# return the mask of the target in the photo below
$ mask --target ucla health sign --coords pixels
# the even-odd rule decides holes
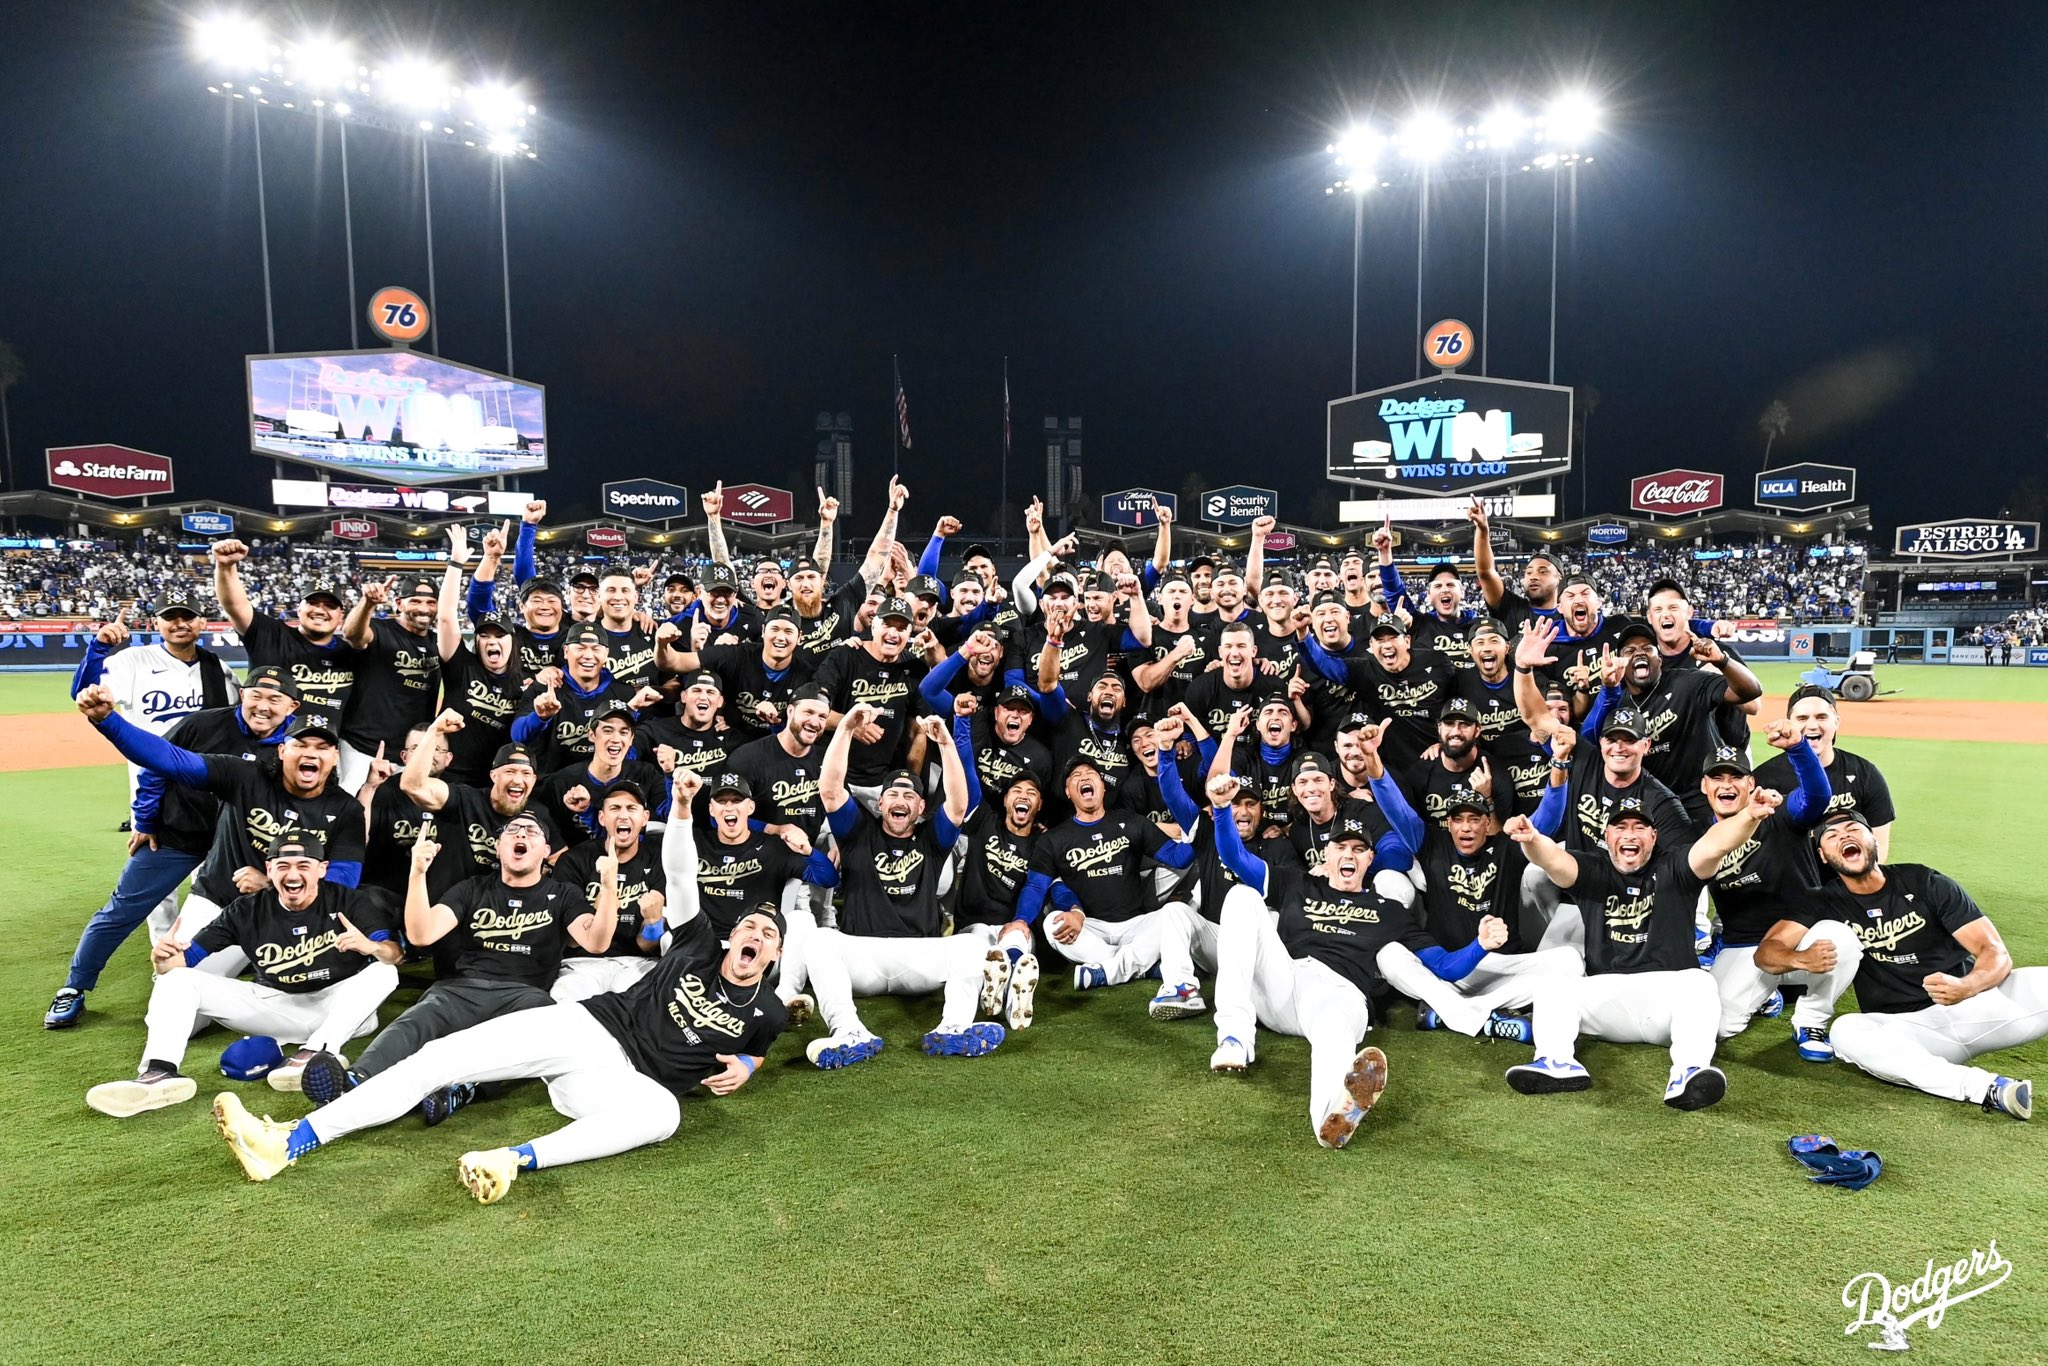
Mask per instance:
[[[1565,473],[1572,466],[1572,389],[1562,386],[1471,377],[1441,376],[1332,401],[1327,410],[1327,476],[1333,480],[1373,486],[1407,495],[1458,494],[1539,480]]]
[[[1813,463],[1802,463],[1762,472],[1755,476],[1755,503],[1759,508],[1785,512],[1814,512],[1854,502],[1856,488],[1856,472],[1853,468]]]
[[[2040,523],[2003,520],[1955,520],[1900,526],[1895,532],[1895,553],[1902,556],[1950,559],[1969,559],[2028,554],[2038,550],[2040,542]]]

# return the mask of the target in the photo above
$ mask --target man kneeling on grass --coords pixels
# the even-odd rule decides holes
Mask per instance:
[[[765,903],[742,918],[722,954],[709,922],[699,914],[694,884],[677,885],[666,909],[673,945],[646,976],[624,991],[508,1014],[436,1040],[293,1125],[251,1115],[234,1094],[222,1093],[213,1102],[217,1127],[250,1180],[267,1181],[320,1146],[360,1129],[390,1122],[418,1106],[424,1097],[454,1085],[544,1077],[553,1106],[572,1123],[520,1145],[465,1153],[458,1161],[458,1179],[482,1204],[500,1200],[521,1172],[600,1158],[664,1140],[679,1127],[681,1095],[701,1084],[717,1096],[729,1095],[749,1079],[788,1020],[765,977],[782,952],[784,920],[777,905]]]
[[[178,1071],[193,1031],[202,1023],[217,1022],[237,1031],[306,1044],[291,1061],[267,1074],[273,1089],[297,1090],[304,1065],[317,1050],[339,1050],[348,1039],[374,1030],[378,1005],[396,988],[400,947],[368,896],[321,881],[327,868],[325,836],[318,832],[287,828],[273,842],[264,869],[269,885],[230,903],[223,915],[183,942],[169,935],[157,941],[151,956],[156,976],[146,1014],[147,1036],[137,1079],[99,1084],[87,1092],[89,1107],[121,1119],[191,1099],[198,1084]],[[245,957],[255,970],[254,982],[198,971],[197,963],[222,952]]]

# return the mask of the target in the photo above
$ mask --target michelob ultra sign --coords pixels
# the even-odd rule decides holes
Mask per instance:
[[[1333,480],[1373,486],[1403,495],[1460,494],[1560,476],[1571,468],[1573,407],[1570,387],[1473,377],[1439,376],[1333,401],[1327,407],[1327,476]]]

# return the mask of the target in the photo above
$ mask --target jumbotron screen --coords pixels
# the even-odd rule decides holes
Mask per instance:
[[[247,371],[252,450],[257,454],[302,463],[346,475],[415,484],[542,471],[548,468],[543,387],[405,349],[380,350],[248,356]]]

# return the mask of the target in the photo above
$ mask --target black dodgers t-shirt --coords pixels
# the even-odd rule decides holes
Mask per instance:
[[[1800,918],[1820,887],[1818,864],[1810,838],[1780,810],[1764,819],[1748,839],[1724,857],[1710,881],[1725,946],[1746,947],[1758,945],[1778,921]]]
[[[882,731],[882,739],[872,744],[855,739],[850,750],[847,781],[851,786],[877,785],[888,772],[901,764],[907,725],[918,709],[917,687],[925,671],[921,663],[911,659],[908,653],[889,663],[874,658],[864,646],[832,649],[819,666],[814,681],[829,694],[833,712],[843,714],[856,704],[865,703],[879,710],[874,722]]]
[[[1125,811],[1109,811],[1093,824],[1072,819],[1042,834],[1033,855],[1031,871],[1065,884],[1074,893],[1085,916],[1117,923],[1153,909],[1151,877],[1143,875],[1144,862],[1171,842],[1168,837],[1142,815]]]
[[[1417,954],[1438,945],[1416,923],[1409,908],[1366,887],[1356,892],[1337,891],[1324,879],[1299,868],[1276,869],[1269,877],[1267,902],[1278,914],[1277,931],[1290,957],[1319,961],[1369,996],[1380,980],[1376,959],[1381,947],[1398,942]]]
[[[336,939],[346,931],[343,916],[366,936],[393,929],[375,900],[337,885],[321,883],[313,904],[301,913],[286,909],[271,888],[235,898],[219,917],[192,936],[192,942],[212,954],[236,946],[248,956],[256,984],[291,994],[313,993],[348,979],[374,960],[358,952],[336,948]]]
[[[725,1067],[718,1055],[764,1057],[777,1036],[787,1027],[787,1013],[764,980],[742,988],[725,979],[721,972],[722,954],[716,937],[700,915],[675,932],[673,946],[647,975],[623,991],[595,996],[580,1004],[616,1040],[635,1069],[682,1095]]]
[[[222,807],[218,798],[210,793],[165,780],[153,825],[160,847],[190,854],[205,855],[212,843]],[[243,728],[237,706],[204,709],[176,721],[164,738],[195,754],[220,754],[254,762],[267,745]]]
[[[455,886],[441,903],[455,913],[457,924],[448,936],[455,941],[454,970],[458,977],[518,981],[547,989],[559,973],[571,923],[592,909],[578,886],[547,876],[531,886],[509,887],[494,873],[475,876]]]
[[[1612,810],[1623,799],[1633,797],[1644,803],[1649,818],[1658,835],[1660,854],[1679,844],[1689,846],[1695,835],[1684,807],[1666,786],[1643,770],[1634,783],[1620,788],[1609,781],[1596,743],[1582,740],[1573,750],[1567,795],[1568,809],[1559,841],[1574,852],[1592,851],[1604,857],[1604,835]]]
[[[553,691],[560,707],[530,742],[536,764],[544,772],[589,759],[595,749],[589,735],[589,725],[602,713],[631,701],[637,689],[621,681],[604,676],[598,687],[586,696],[567,683]],[[534,704],[547,690],[533,683],[522,696],[518,715],[534,712]]]
[[[1688,849],[1660,849],[1643,868],[1632,874],[1619,873],[1605,851],[1575,854],[1580,876],[1564,896],[1577,902],[1585,925],[1587,975],[1699,969],[1693,934],[1702,879],[1694,875],[1687,861]]]
[[[515,665],[509,665],[503,673],[490,673],[472,647],[464,643],[441,665],[445,705],[464,717],[464,728],[448,736],[452,760],[443,777],[451,781],[475,783],[487,780],[490,764],[498,749],[509,740],[509,730],[524,690]]]
[[[1832,878],[1798,918],[1808,925],[1827,918],[1848,923],[1864,948],[1854,986],[1863,1011],[1893,1013],[1916,1011],[1934,1005],[1921,980],[1937,972],[1960,978],[1973,970],[1974,958],[1955,937],[1955,932],[1984,915],[1960,884],[1923,864],[1886,865],[1884,887],[1870,895],[1855,893],[1838,878]]]
[[[327,646],[313,646],[299,633],[274,616],[257,612],[248,630],[241,633],[251,667],[272,664],[288,668],[301,697],[294,724],[302,728],[313,725],[316,718],[340,734],[360,656],[338,636]]]
[[[740,844],[725,844],[704,824],[693,834],[697,853],[697,886],[702,914],[710,920],[720,939],[726,939],[743,916],[764,902],[780,903],[786,881],[802,876],[809,860],[793,851],[780,837],[751,830]]]
[[[789,698],[795,689],[810,681],[815,667],[799,650],[786,667],[771,676],[759,647],[708,645],[698,653],[701,667],[720,677],[725,699],[722,713],[733,736],[734,746],[766,736],[779,727],[785,718]],[[772,720],[762,720],[762,707],[770,709]]]
[[[370,807],[368,837],[361,879],[362,885],[382,889],[403,901],[410,875],[412,852],[429,817],[433,818],[436,839],[441,848],[428,870],[427,888],[430,899],[438,900],[457,884],[479,870],[472,846],[454,821],[443,822],[441,814],[423,811],[391,780],[378,787]],[[485,867],[494,859],[494,848],[485,859]]]
[[[666,879],[662,861],[662,836],[644,831],[635,854],[619,864],[618,921],[606,957],[637,957],[643,953],[638,936],[643,923],[638,904],[650,891],[666,894]],[[594,906],[600,892],[595,861],[607,851],[608,841],[592,839],[575,847],[557,861],[551,876],[581,888],[585,901]],[[587,957],[591,955],[571,938],[565,945],[565,957]]]
[[[1423,847],[1417,859],[1425,873],[1425,885],[1421,894],[1423,923],[1429,934],[1448,949],[1462,949],[1477,938],[1480,920],[1489,914],[1502,919],[1509,929],[1509,940],[1498,951],[1512,954],[1534,950],[1538,936],[1524,936],[1520,923],[1520,888],[1527,861],[1520,845],[1504,835],[1492,835],[1469,856],[1460,852],[1446,828],[1430,825],[1425,828]]]
[[[937,889],[940,867],[946,856],[929,821],[918,824],[906,838],[890,837],[877,821],[860,810],[853,832],[838,842],[842,883],[841,930],[852,935],[870,937],[936,937],[942,924]]]
[[[1186,690],[1184,702],[1213,736],[1226,729],[1235,710],[1247,707],[1255,712],[1269,696],[1285,696],[1286,684],[1281,680],[1267,675],[1255,667],[1250,681],[1244,688],[1232,688],[1224,680],[1224,670],[1220,668],[1203,673],[1192,682]]]
[[[228,755],[202,755],[208,774],[203,786],[228,808],[220,823],[215,843],[194,883],[194,890],[223,906],[236,897],[231,876],[240,867],[262,868],[278,835],[292,827],[322,832],[327,838],[329,863],[361,863],[364,857],[364,811],[356,798],[340,788],[331,774],[322,792],[306,798],[293,795],[284,785],[279,772],[280,760],[273,750],[251,761]]]
[[[959,879],[958,924],[1004,924],[1016,918],[1017,905],[1028,876],[1032,853],[1039,835],[1036,829],[1019,836],[1009,829],[1002,808],[993,800],[982,803],[970,817],[961,835],[965,856]]]
[[[803,756],[790,755],[778,736],[769,735],[742,745],[732,752],[724,769],[746,779],[752,791],[756,819],[767,825],[792,825],[802,830],[814,844],[820,839],[827,820],[818,788],[824,750],[823,744],[815,745]]]
[[[395,758],[408,729],[433,717],[440,690],[441,663],[433,631],[416,635],[389,618],[371,620],[372,645],[360,655],[356,667],[356,687],[352,690],[343,735],[356,749],[373,755],[379,742],[387,744],[387,757]]]

